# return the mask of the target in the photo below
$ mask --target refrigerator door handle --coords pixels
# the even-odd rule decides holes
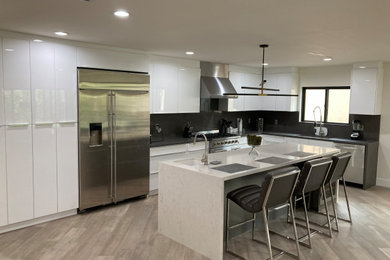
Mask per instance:
[[[113,147],[113,140],[112,136],[113,132],[112,115],[112,102],[113,104],[112,98],[112,94],[111,91],[108,95],[107,110],[109,127],[110,127],[109,135],[110,143],[110,160],[111,164],[110,171],[110,198],[113,202],[114,199],[113,190],[113,171],[114,173],[113,152],[114,148]]]
[[[116,131],[116,96],[114,92],[112,95],[112,102],[113,100],[112,109],[112,120],[113,130],[112,134],[113,138],[113,166],[114,170],[113,172],[114,180],[113,184],[114,194],[114,202],[116,202],[117,194],[116,195],[117,189],[117,164],[117,153]]]

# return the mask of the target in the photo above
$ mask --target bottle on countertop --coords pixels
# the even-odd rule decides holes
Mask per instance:
[[[243,133],[243,122],[242,118],[237,118],[237,125],[238,131],[238,135],[242,135]]]

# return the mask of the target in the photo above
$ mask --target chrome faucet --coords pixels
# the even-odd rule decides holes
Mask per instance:
[[[313,110],[314,121],[315,121],[314,125],[315,135],[322,136],[327,136],[327,128],[323,126],[322,111],[320,106],[316,106]],[[319,124],[316,118],[316,110],[319,110],[320,117]],[[318,127],[318,123],[319,125],[319,130]],[[318,133],[317,131],[318,129]]]
[[[197,138],[197,137],[199,134],[203,135],[205,143],[205,151],[202,157],[201,162],[203,162],[205,166],[209,164],[208,155],[209,150],[208,145],[208,141],[206,135],[205,136],[204,132],[197,132],[195,135],[193,143],[195,146]]]

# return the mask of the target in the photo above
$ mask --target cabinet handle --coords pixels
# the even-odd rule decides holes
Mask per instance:
[[[51,123],[49,122],[45,123],[41,122],[43,123],[35,123],[35,126],[51,126],[55,123]]]
[[[61,125],[71,124],[75,124],[78,122],[70,121],[61,121],[57,123]]]
[[[31,124],[27,123],[17,123],[13,124],[9,124],[5,126],[12,127],[27,127]]]

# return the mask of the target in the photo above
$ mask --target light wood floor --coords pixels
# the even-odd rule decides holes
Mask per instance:
[[[157,233],[157,196],[152,196],[146,199],[135,201],[101,209],[0,235],[0,259],[73,259],[170,259],[207,259],[199,254]],[[313,250],[301,247],[302,259],[390,259],[390,189],[375,187],[365,191],[353,188],[348,188],[354,221],[353,225],[341,222],[340,226],[341,230],[331,239],[322,235],[317,235],[312,238]],[[233,239],[229,244],[233,249],[251,259],[263,259],[268,257],[266,247],[250,241],[250,237],[248,233]],[[276,244],[289,247],[293,250],[295,245],[272,236],[272,241]],[[264,239],[264,233],[259,230],[256,234],[257,238]],[[271,223],[274,229],[282,227],[281,223]],[[286,225],[285,233],[290,230],[290,226]],[[227,254],[226,259],[236,259]],[[299,233],[303,235],[304,229],[299,229]],[[344,211],[342,202],[340,213]],[[280,259],[290,259],[287,255]]]

